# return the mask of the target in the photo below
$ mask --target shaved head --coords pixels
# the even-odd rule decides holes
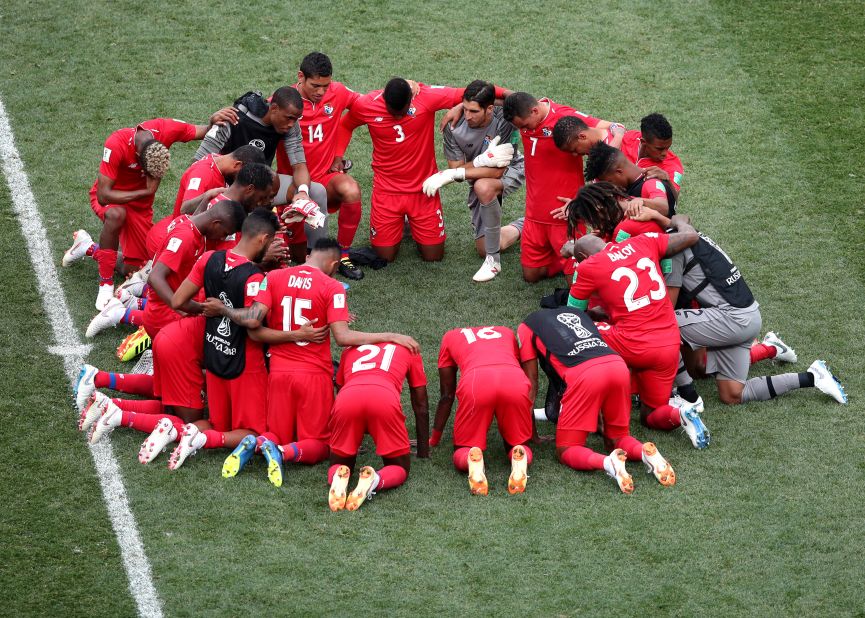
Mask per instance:
[[[600,237],[592,234],[586,234],[575,241],[574,248],[574,257],[580,262],[597,253],[603,250],[606,244]]]

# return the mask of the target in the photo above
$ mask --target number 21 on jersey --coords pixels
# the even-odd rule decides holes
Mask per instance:
[[[357,347],[358,351],[364,354],[354,362],[351,369],[352,373],[375,369],[378,361],[378,367],[383,371],[388,371],[394,355],[396,347],[394,344],[387,344],[383,346],[367,344]],[[383,351],[382,357],[380,363],[377,358]]]

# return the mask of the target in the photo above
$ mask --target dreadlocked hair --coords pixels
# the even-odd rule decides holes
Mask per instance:
[[[611,237],[616,227],[623,217],[623,212],[619,204],[619,199],[629,199],[628,194],[618,187],[608,182],[597,182],[583,186],[577,195],[567,206],[568,233],[571,237],[581,221],[588,223],[591,228],[606,238]]]
[[[145,173],[154,178],[159,179],[163,177],[169,168],[170,160],[170,153],[167,147],[158,141],[154,139],[147,142],[142,148],[141,161],[142,167]]]

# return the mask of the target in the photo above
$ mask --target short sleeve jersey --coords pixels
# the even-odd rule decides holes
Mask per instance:
[[[578,264],[569,295],[575,299],[586,300],[596,291],[619,336],[629,345],[629,350],[662,347],[679,342],[679,332],[674,312],[668,297],[659,262],[667,248],[668,238],[667,234],[647,233],[626,240],[620,243],[610,243],[604,249]]]
[[[382,90],[376,90],[358,98],[343,119],[343,125],[348,131],[366,123],[373,143],[372,166],[374,174],[373,185],[376,190],[391,193],[421,193],[424,180],[437,171],[434,141],[435,129],[435,114],[438,110],[450,108],[462,100],[464,89],[433,86],[421,84],[419,93],[412,99],[407,115],[401,118],[395,118],[387,111]]]
[[[216,164],[216,159],[219,155],[211,154],[200,160],[193,163],[181,176],[179,188],[172,216],[175,218],[181,214],[180,209],[183,202],[199,196],[212,189],[226,186],[226,180]]]
[[[534,130],[520,129],[525,159],[526,191],[526,218],[536,222],[563,225],[564,222],[554,219],[549,212],[562,206],[557,196],[573,197],[584,184],[583,163],[582,157],[561,151],[555,145],[553,138],[553,128],[560,118],[568,116],[577,116],[590,127],[595,127],[600,120],[568,107],[558,104],[548,99],[539,100],[549,104],[549,114]]]
[[[421,354],[414,354],[403,346],[392,343],[379,343],[346,348],[342,354],[336,378],[339,387],[357,384],[378,385],[391,389],[398,396],[406,377],[411,388],[426,386],[427,382]]]
[[[345,290],[340,283],[313,266],[303,265],[269,272],[261,283],[256,300],[269,308],[266,324],[274,330],[295,331],[308,321],[316,320],[315,326],[320,327],[340,321],[348,321],[349,313],[347,306]],[[300,342],[290,342],[270,346],[271,361],[270,371],[319,371],[332,372],[332,360],[329,335],[322,343]]]
[[[492,140],[498,136],[501,143],[512,143],[515,148],[515,155],[510,165],[523,161],[523,156],[517,149],[519,138],[519,133],[511,122],[504,120],[502,108],[496,105],[493,110],[492,119],[486,127],[470,128],[464,116],[460,118],[456,126],[452,128],[448,123],[443,131],[443,149],[446,159],[450,161],[471,161],[486,150]]]
[[[621,149],[628,159],[639,167],[644,168],[655,166],[662,168],[668,174],[670,181],[675,187],[678,192],[681,188],[681,183],[683,179],[683,167],[681,161],[678,156],[671,151],[667,151],[664,161],[659,163],[646,157],[640,157],[639,153],[641,133],[639,130],[632,130],[626,132],[623,138]]]
[[[438,364],[439,368],[456,366],[463,374],[480,367],[503,365],[513,366],[519,368],[517,340],[512,329],[502,326],[466,328],[449,330],[443,337],[440,347]]]

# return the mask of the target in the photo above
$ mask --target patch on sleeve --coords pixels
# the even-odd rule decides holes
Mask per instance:
[[[167,245],[166,250],[176,253],[180,247],[182,243],[182,239],[176,237],[172,237],[169,241]]]
[[[187,190],[198,190],[200,186],[201,182],[201,178],[196,177],[190,179],[188,185]]]
[[[110,158],[112,153],[112,150],[106,147],[104,147],[103,156],[102,158],[103,162],[108,163],[110,162]]]
[[[246,291],[246,296],[251,297],[256,296],[259,290],[260,285],[258,281],[253,281],[248,283],[247,282]]]
[[[657,189],[661,191],[666,192],[666,189],[662,181],[658,180],[655,181],[656,187]]]
[[[335,309],[341,309],[345,308],[345,294],[341,293],[333,295],[333,305]]]
[[[676,171],[675,173],[674,171],[673,181],[678,185],[680,185],[683,178],[683,174],[680,172]]]
[[[263,291],[267,289],[267,284],[268,280],[266,276],[265,276],[263,280],[259,283],[258,291]]]

